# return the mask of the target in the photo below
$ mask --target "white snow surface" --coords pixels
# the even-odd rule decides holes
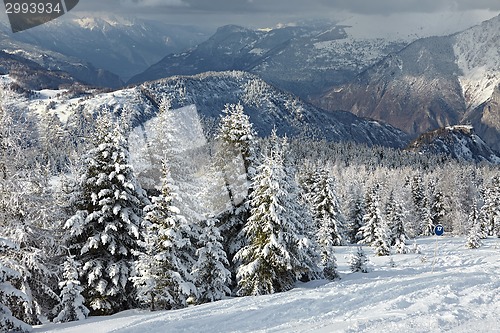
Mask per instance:
[[[151,312],[140,310],[130,310],[112,316],[92,318],[79,322],[59,324],[46,324],[35,328],[34,332],[75,333],[105,333],[112,332],[135,333],[194,332],[412,332],[498,332],[500,325],[500,279],[497,274],[500,269],[500,238],[490,238],[484,241],[484,245],[478,249],[465,249],[465,238],[446,237],[417,239],[422,254],[394,255],[390,257],[374,257],[371,249],[365,248],[374,269],[371,273],[350,273],[348,266],[348,257],[357,247],[336,247],[341,280],[331,282],[322,280],[299,284],[296,288],[288,292],[265,296],[233,298],[180,310]],[[393,268],[390,263],[391,257],[395,264]]]

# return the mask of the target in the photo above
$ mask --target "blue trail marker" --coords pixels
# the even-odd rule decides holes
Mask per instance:
[[[442,236],[444,233],[444,228],[441,224],[437,224],[439,225],[436,225],[434,231],[435,235],[440,236]]]

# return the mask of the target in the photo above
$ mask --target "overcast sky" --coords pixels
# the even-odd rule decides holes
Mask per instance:
[[[500,0],[81,0],[71,13],[88,16],[117,15],[121,16],[159,19],[166,23],[193,25],[208,27],[207,32],[213,31],[218,27],[228,24],[236,24],[251,28],[266,28],[313,19],[324,19],[353,26],[351,33],[362,36],[367,33],[373,35],[392,34],[396,31],[399,35],[418,34],[422,37],[426,35],[454,33],[500,14]],[[6,20],[6,15],[1,13],[2,20]]]
[[[280,23],[288,23],[317,18],[345,21],[352,17],[365,18],[373,25],[384,25],[386,29],[399,29],[411,24],[438,28],[437,26],[449,25],[448,30],[464,28],[500,14],[500,0],[103,0],[81,0],[74,12],[98,15],[102,13],[157,18],[166,22],[205,26],[213,28],[227,24],[238,24],[249,27],[273,27]],[[457,28],[451,27],[458,24]]]

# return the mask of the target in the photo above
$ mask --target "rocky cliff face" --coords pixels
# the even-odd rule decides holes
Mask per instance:
[[[416,152],[427,152],[437,154],[443,154],[459,160],[467,161],[482,162],[484,161],[495,164],[500,164],[500,158],[499,154],[491,149],[480,137],[476,135],[472,126],[457,125],[442,128],[429,132],[423,134],[409,145],[407,149]]]
[[[500,146],[500,127],[498,101],[498,87],[500,80],[500,15],[480,25],[451,36],[420,39],[397,53],[391,55],[362,73],[348,84],[333,87],[326,93],[315,100],[316,105],[329,109],[342,109],[350,111],[357,115],[369,117],[385,121],[415,136],[421,133],[444,126],[470,122],[474,125],[479,135],[484,137],[488,144],[498,150]]]

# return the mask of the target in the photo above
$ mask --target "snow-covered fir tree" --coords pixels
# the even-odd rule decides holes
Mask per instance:
[[[467,237],[466,248],[474,249],[478,248],[482,246],[481,227],[479,221],[476,219],[477,220],[469,221],[469,232]]]
[[[11,310],[12,305],[29,301],[28,296],[20,290],[13,286],[11,282],[22,278],[20,273],[9,267],[11,266],[15,266],[15,264],[7,252],[12,251],[17,251],[18,249],[14,243],[4,238],[0,238],[0,332],[31,332],[32,329],[30,325],[15,317]]]
[[[126,139],[117,124],[113,122],[110,115],[105,114],[97,118],[96,147],[88,151],[84,159],[84,169],[77,186],[74,198],[74,215],[66,221],[65,226],[69,233],[66,241],[71,253],[82,266],[80,280],[84,289],[83,295],[92,314],[97,315],[111,314],[135,306],[135,291],[129,279],[135,257],[133,251],[138,250],[143,207],[148,201],[144,192],[137,181],[130,165]]]
[[[321,252],[321,264],[323,267],[323,271],[324,277],[330,280],[333,280],[339,277],[338,273],[337,268],[336,258],[334,252],[335,240],[333,239],[332,232],[331,219],[325,216],[321,222],[318,231],[318,241],[319,249]]]
[[[430,213],[428,207],[422,175],[419,173],[412,178],[411,183],[411,192],[412,198],[415,223],[413,227],[413,232],[414,236],[419,236],[426,232],[426,230],[429,231],[429,228],[425,228],[433,221],[430,218]],[[433,231],[432,228],[431,235]]]
[[[14,316],[31,325],[40,324],[40,317],[51,316],[50,311],[58,303],[57,284],[58,264],[53,258],[58,254],[59,244],[55,236],[59,210],[54,201],[53,192],[50,187],[49,182],[51,175],[47,173],[50,167],[39,163],[38,159],[45,160],[36,150],[37,139],[31,123],[25,123],[24,117],[30,118],[19,109],[19,114],[15,115],[0,108],[0,236],[8,239],[16,244],[18,251],[6,251],[16,265],[9,268],[19,273],[21,277],[12,282],[16,289],[22,290],[28,297],[24,302],[16,302],[9,308]]]
[[[63,280],[59,284],[61,289],[60,298],[61,299],[60,303],[56,308],[57,316],[52,320],[55,322],[68,322],[86,319],[90,311],[84,304],[84,299],[82,295],[83,289],[79,280],[79,264],[70,255],[64,263]]]
[[[227,268],[229,264],[226,253],[221,243],[222,237],[216,223],[218,221],[214,219],[208,219],[203,221],[202,230],[198,242],[197,257],[197,261],[194,265],[192,274],[198,293],[197,303],[203,303],[216,301],[221,299],[225,296],[230,294],[231,273]]]
[[[166,161],[163,162],[162,183],[159,195],[152,199],[152,203],[144,208],[146,215],[144,221],[146,228],[145,251],[139,255],[139,259],[135,265],[134,274],[131,279],[138,290],[139,301],[143,304],[149,304],[151,309],[176,309],[188,306],[188,298],[196,296],[196,290],[191,273],[194,262],[195,250],[191,243],[192,233],[191,227],[186,218],[180,214],[180,210],[176,207],[175,202],[179,200],[174,183],[170,175]]]
[[[133,268],[130,280],[136,289],[136,297],[140,307],[148,307],[152,311],[156,311],[156,290],[160,269],[158,265],[158,262],[155,257],[157,235],[155,233],[151,228],[147,228],[147,231],[144,231],[144,242],[141,243],[142,249],[141,251],[135,251],[136,259],[133,264]]]
[[[367,192],[365,201],[366,203],[365,214],[363,218],[363,227],[361,227],[359,232],[362,236],[361,244],[369,245],[375,248],[375,255],[382,256],[389,255],[390,251],[390,248],[387,242],[389,237],[386,223],[383,219],[380,207],[379,184],[375,184],[372,189]]]
[[[480,218],[483,225],[487,227],[488,235],[492,236],[496,235],[500,238],[500,176],[497,175],[492,178],[490,182],[486,187],[484,191],[484,202],[480,210]]]
[[[405,231],[404,224],[404,220],[405,216],[402,205],[399,200],[395,199],[393,190],[391,192],[387,203],[386,210],[386,216],[387,222],[389,226],[390,232],[390,245],[394,247],[396,253],[403,254],[408,253],[408,249],[407,244],[408,238]]]
[[[311,204],[313,216],[315,220],[317,227],[323,226],[324,230],[328,229],[330,234],[328,237],[330,238],[332,246],[339,246],[344,244],[345,224],[345,219],[340,211],[340,207],[336,193],[334,188],[333,179],[328,173],[327,169],[319,169],[314,172],[311,182],[310,191],[307,195],[308,200]],[[326,242],[318,237],[317,241],[320,246]],[[327,226],[324,225],[326,222]]]
[[[256,158],[255,153],[257,135],[250,120],[249,116],[244,113],[244,107],[239,103],[237,104],[226,104],[219,125],[218,133],[216,138],[221,141],[227,154],[228,151],[235,151],[243,157],[245,169],[250,178],[254,175],[251,169]]]
[[[468,233],[467,238],[466,247],[472,249],[479,248],[482,244],[481,239],[485,239],[487,236],[486,229],[485,231],[481,222],[477,203],[474,198],[468,217],[467,225],[468,227]]]
[[[287,177],[285,171],[282,152],[273,144],[269,152],[264,158],[254,178],[252,187],[250,216],[242,232],[247,240],[247,244],[236,254],[235,259],[241,263],[237,270],[238,290],[238,295],[258,295],[290,290],[297,278],[303,275],[311,275],[311,271],[315,271],[314,261],[307,252],[308,247],[305,248],[299,245],[308,243],[300,233],[297,216],[301,216],[297,212],[301,209],[296,202],[291,202],[288,193],[290,189],[290,184],[286,184]]]
[[[357,272],[368,273],[370,270],[368,263],[369,263],[368,259],[362,247],[358,246],[355,255],[354,253],[350,256],[349,261],[349,266],[352,272]]]
[[[283,157],[283,164],[285,172],[285,178],[283,184],[284,193],[288,193],[286,198],[284,207],[289,219],[296,227],[296,234],[298,247],[296,252],[295,271],[296,278],[302,281],[309,281],[322,277],[322,271],[318,264],[321,260],[319,246],[316,241],[317,226],[314,222],[311,212],[307,209],[303,209],[304,199],[300,189],[297,168],[296,164],[297,160],[293,153],[288,139],[286,136],[281,140],[279,140],[275,130],[273,130],[270,139],[274,144],[276,151],[280,150]],[[327,261],[330,267],[336,266],[336,259],[333,257]]]
[[[362,194],[356,193],[352,193],[352,196],[350,200],[350,208],[347,217],[348,224],[347,231],[348,238],[351,244],[356,244],[362,240],[362,234],[358,232],[363,225],[363,217],[365,214],[365,204],[364,199]]]
[[[215,156],[216,168],[222,171],[225,184],[225,189],[229,195],[230,205],[225,213],[218,216],[221,222],[220,228],[224,235],[223,243],[231,263],[230,269],[235,275],[236,265],[233,259],[235,253],[243,247],[244,241],[239,235],[249,214],[249,197],[251,180],[255,173],[257,141],[257,136],[249,117],[244,112],[243,105],[239,104],[226,104],[219,121],[215,138],[217,150]]]
[[[430,217],[432,221],[433,229],[437,225],[443,223],[443,220],[446,215],[446,209],[444,199],[444,195],[442,191],[434,186],[431,186],[433,190],[431,194]],[[431,231],[434,232],[434,230]]]

